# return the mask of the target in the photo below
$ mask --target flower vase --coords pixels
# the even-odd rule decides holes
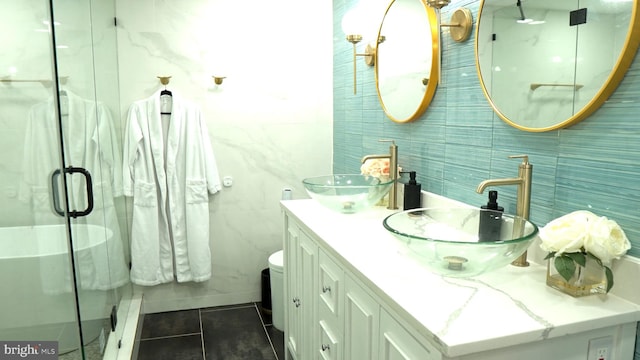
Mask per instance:
[[[547,273],[546,284],[555,289],[575,297],[579,297],[594,294],[606,294],[607,282],[604,268],[595,261],[588,258],[584,267],[576,265],[576,269],[573,275],[568,281],[557,272],[553,263],[554,259],[550,258],[547,264]]]
[[[382,206],[387,207],[389,204],[389,196],[388,194],[384,196],[374,205],[377,206]]]
[[[389,193],[388,193],[382,197],[375,205],[376,206],[382,206],[387,207],[389,204]],[[387,175],[381,175],[377,178],[382,182],[386,182],[390,180],[389,176]],[[396,187],[396,184],[392,185]],[[393,189],[389,190],[392,191]]]

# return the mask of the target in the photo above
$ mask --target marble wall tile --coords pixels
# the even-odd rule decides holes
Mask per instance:
[[[145,308],[158,311],[249,302],[260,299],[260,271],[268,266],[268,255],[282,248],[282,232],[279,202],[283,187],[292,187],[294,198],[307,197],[301,183],[303,177],[331,173],[332,133],[332,80],[335,70],[333,66],[331,6],[321,2],[310,4],[290,0],[273,3],[252,0],[244,2],[192,0],[178,2],[153,0],[132,2],[119,0],[117,4],[118,30],[119,79],[121,88],[121,114],[123,118],[132,101],[150,96],[161,87],[156,76],[172,76],[168,88],[200,105],[206,120],[221,176],[233,176],[234,185],[211,197],[210,222],[213,278],[205,283],[170,284],[141,289],[144,293]],[[214,85],[211,75],[227,76],[222,85]],[[362,123],[360,113],[355,124]],[[355,131],[361,132],[361,124]]]

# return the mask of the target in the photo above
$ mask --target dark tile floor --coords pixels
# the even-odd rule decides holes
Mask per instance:
[[[237,305],[161,313],[146,314],[144,318],[138,353],[138,360],[177,360],[224,360],[284,360],[284,334],[271,325],[271,315],[265,315],[261,312],[259,303]]]

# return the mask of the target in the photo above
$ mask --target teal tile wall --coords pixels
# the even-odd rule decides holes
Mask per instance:
[[[494,114],[482,92],[475,67],[474,39],[456,44],[446,33],[442,40],[442,81],[430,106],[421,118],[409,124],[395,124],[386,117],[377,99],[373,68],[368,66],[359,58],[357,62],[357,95],[353,94],[352,46],[344,38],[340,24],[343,14],[356,4],[359,0],[334,0],[334,173],[358,173],[362,155],[387,152],[389,147],[378,139],[394,139],[399,146],[399,164],[406,170],[416,170],[423,189],[468,203],[481,205],[486,202],[485,195],[475,194],[476,185],[484,179],[516,176],[519,160],[507,159],[511,154],[528,154],[534,167],[530,219],[541,227],[552,219],[575,210],[587,209],[617,221],[625,231],[633,246],[628,255],[640,257],[640,58],[636,58],[624,79],[610,99],[589,118],[567,129],[542,133],[527,133],[509,126]],[[501,187],[499,201],[507,212],[515,213],[515,187]],[[449,11],[463,6],[469,8],[477,20],[479,0],[455,1],[443,9],[442,19],[450,19]],[[640,326],[634,360],[640,360]]]
[[[358,57],[357,66],[357,94],[353,94],[352,45],[344,39],[340,24],[343,14],[357,4],[357,0],[334,0],[334,173],[358,173],[362,155],[387,152],[388,146],[378,139],[394,139],[399,146],[399,164],[406,170],[416,170],[423,189],[468,203],[481,205],[486,202],[486,195],[476,194],[475,189],[483,179],[517,176],[518,159],[507,159],[512,154],[528,154],[534,168],[530,219],[540,225],[574,210],[587,209],[615,220],[622,226],[632,243],[631,256],[640,257],[640,117],[640,56],[635,60],[621,84],[610,99],[588,119],[567,129],[542,133],[523,132],[504,123],[491,109],[481,89],[475,66],[474,39],[456,44],[446,33],[442,38],[442,81],[430,106],[419,120],[406,124],[396,124],[386,117],[378,101],[375,86],[374,70]],[[506,211],[515,213],[515,187],[500,187],[499,201]],[[462,6],[469,8],[477,20],[479,0],[455,1],[443,9],[442,18],[449,19],[450,11]],[[358,44],[360,53],[365,44]]]

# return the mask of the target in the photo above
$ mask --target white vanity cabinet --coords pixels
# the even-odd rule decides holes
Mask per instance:
[[[418,359],[423,360],[441,359],[432,356],[405,328],[393,319],[388,310],[381,306],[381,302],[319,246],[317,241],[310,237],[292,217],[285,216],[286,231],[284,248],[285,252],[285,295],[288,302],[285,312],[285,343],[287,350],[287,358],[298,360],[318,359],[327,360],[355,359],[382,360]]]
[[[330,213],[310,200],[283,201],[284,216],[285,334],[286,359],[295,360],[523,360],[553,359],[574,360],[591,360],[597,351],[606,349],[610,360],[633,359],[637,324],[640,319],[640,306],[614,295],[573,298],[545,286],[546,266],[534,262],[527,268],[508,267],[499,271],[470,279],[444,278],[433,274],[408,255],[394,237],[386,233],[381,223],[389,210],[379,209],[367,213],[346,215]]]

